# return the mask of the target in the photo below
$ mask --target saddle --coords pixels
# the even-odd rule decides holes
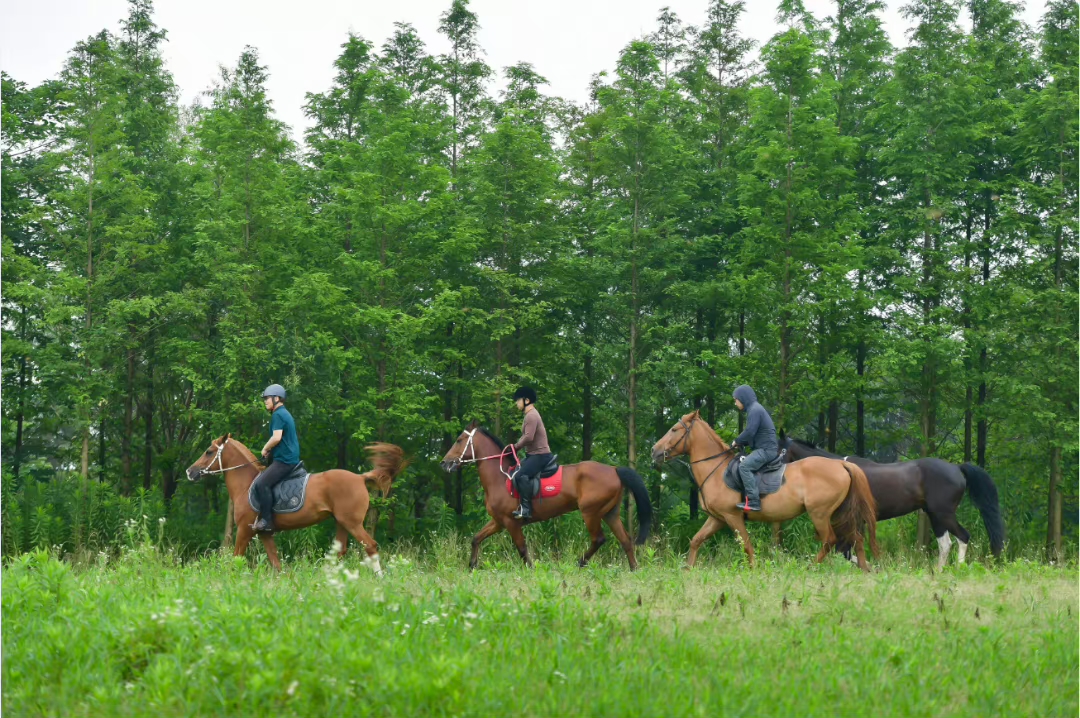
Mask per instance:
[[[753,473],[758,482],[759,493],[761,497],[777,492],[784,484],[787,464],[785,462],[786,449],[783,449],[776,458]],[[723,477],[724,483],[730,488],[740,492],[741,497],[745,499],[743,483],[738,471],[738,464],[745,458],[741,456],[736,460],[729,463]]]
[[[560,494],[562,487],[563,467],[558,464],[557,455],[553,455],[541,471],[539,476],[538,489],[533,498],[540,499],[553,497]],[[515,489],[512,478],[506,480],[506,487],[512,497],[520,498]],[[517,470],[512,476],[516,477]]]
[[[292,513],[298,511],[303,507],[306,495],[306,488],[311,474],[305,468],[303,462],[299,462],[293,469],[287,477],[272,488],[273,506],[273,513],[277,514]],[[255,506],[254,489],[254,480],[249,490],[248,500],[251,505]]]

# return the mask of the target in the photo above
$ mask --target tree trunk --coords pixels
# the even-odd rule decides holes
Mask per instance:
[[[121,440],[121,459],[122,463],[121,492],[125,495],[130,495],[133,487],[132,462],[133,410],[134,402],[135,352],[134,345],[127,349],[127,366],[124,403],[124,428]],[[129,334],[133,334],[133,328],[129,326]]]
[[[829,452],[836,453],[837,445],[838,419],[839,409],[838,400],[832,399],[829,405],[827,435]]]
[[[585,354],[583,362],[583,412],[582,435],[582,461],[589,461],[592,457],[592,435],[593,431],[592,422],[592,356],[591,347],[586,346]]]
[[[143,473],[143,486],[148,492],[152,484],[153,454],[153,423],[155,398],[154,371],[155,362],[154,341],[153,333],[151,333],[147,353],[146,377],[147,381],[147,394],[144,412],[144,442]]]
[[[25,412],[25,400],[27,381],[27,356],[25,352],[20,356],[18,407],[16,421],[16,428],[15,451],[13,471],[16,485],[18,484],[22,459],[23,431]],[[26,310],[23,306],[21,313],[20,337],[25,347],[26,340],[27,322]]]
[[[1061,555],[1062,534],[1061,530],[1062,510],[1061,481],[1061,447],[1053,446],[1050,453],[1050,469],[1048,499],[1048,512],[1047,549],[1048,560],[1058,560]]]
[[[866,347],[865,341],[860,338],[857,350],[858,395],[856,407],[856,446],[855,455],[860,456],[865,456],[865,413],[864,390]]]

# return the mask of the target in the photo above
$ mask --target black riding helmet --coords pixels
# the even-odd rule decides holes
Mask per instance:
[[[535,404],[537,400],[537,396],[536,392],[533,388],[526,386],[522,386],[517,389],[512,397],[514,401],[522,399],[528,404]]]

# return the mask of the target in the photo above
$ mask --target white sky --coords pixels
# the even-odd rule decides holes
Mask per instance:
[[[399,0],[395,2],[312,0],[300,3],[275,0],[157,0],[155,19],[169,33],[164,57],[180,89],[182,102],[190,103],[217,78],[219,65],[233,66],[245,45],[255,46],[269,71],[268,93],[280,118],[295,129],[298,140],[307,122],[302,112],[306,92],[324,92],[333,78],[332,64],[351,30],[378,46],[393,32],[393,22],[411,22],[433,55],[446,51],[446,44],[437,30],[440,16],[450,5],[450,0]],[[621,49],[630,41],[654,31],[660,8],[669,5],[686,25],[702,25],[708,0],[475,0],[470,4],[481,24],[479,39],[488,63],[497,70],[525,60],[550,82],[548,93],[581,102],[587,99],[589,81],[595,73],[613,68]],[[128,8],[124,0],[0,0],[0,67],[16,79],[32,85],[58,75],[73,44],[105,28],[116,31]],[[748,0],[740,30],[761,45],[777,32],[775,0]],[[886,28],[894,45],[904,45],[907,26],[899,11],[904,3],[890,0],[884,15]],[[1045,0],[1030,0],[1023,16],[1034,28],[1045,8]],[[833,4],[827,0],[806,0],[806,6],[821,19],[832,13]]]

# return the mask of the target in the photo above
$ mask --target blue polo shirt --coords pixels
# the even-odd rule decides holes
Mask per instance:
[[[300,449],[294,419],[284,406],[280,406],[273,412],[270,427],[271,437],[276,430],[282,430],[282,439],[272,450],[272,458],[283,463],[294,465],[300,462]]]

